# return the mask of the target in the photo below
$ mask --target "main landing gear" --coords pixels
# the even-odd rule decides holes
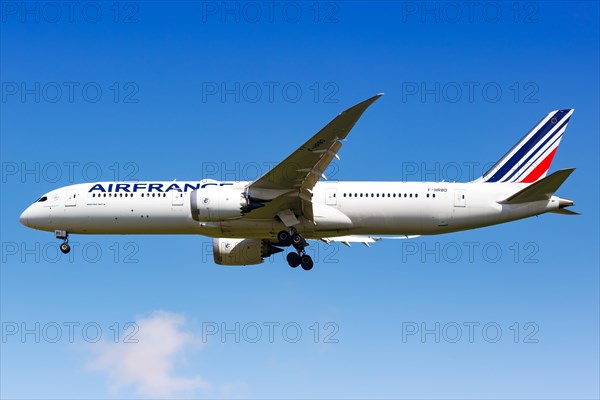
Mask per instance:
[[[70,247],[68,243],[68,231],[56,230],[55,233],[55,237],[58,239],[62,239],[63,243],[59,246],[60,249],[63,254],[68,254],[70,251]]]
[[[293,268],[300,266],[307,271],[313,268],[314,264],[312,258],[305,251],[305,247],[309,245],[299,233],[295,232],[290,233],[290,232],[284,230],[279,232],[277,235],[278,242],[283,246],[293,246],[296,252],[292,252],[287,255],[287,263]]]

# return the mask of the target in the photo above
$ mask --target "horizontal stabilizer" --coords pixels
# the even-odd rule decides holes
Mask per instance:
[[[549,200],[556,191],[575,169],[571,168],[572,169],[565,169],[557,171],[550,175],[542,179],[537,181],[529,186],[504,200],[498,203],[503,204],[515,204],[538,201]]]
[[[552,213],[567,215],[580,215],[580,213],[572,211],[568,209],[564,208],[560,208],[549,212]]]

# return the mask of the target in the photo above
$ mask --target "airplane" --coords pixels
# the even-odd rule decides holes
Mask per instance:
[[[575,168],[563,169],[546,176],[574,109],[555,110],[549,113],[481,177],[470,182],[389,182],[327,181],[324,172],[339,151],[351,130],[367,108],[383,95],[378,94],[345,110],[280,163],[254,181],[223,182],[207,179],[196,181],[165,181],[97,182],[71,185],[47,192],[20,214],[19,223],[31,228],[55,233],[55,238],[63,240],[59,250],[66,254],[71,250],[68,241],[69,234],[196,234],[212,237],[214,263],[221,265],[252,265],[262,263],[266,257],[291,247],[286,260],[292,268],[313,269],[314,262],[305,250],[309,240],[332,242],[369,244],[387,238],[397,239],[454,232],[484,227],[548,213],[575,215],[579,214],[568,209],[574,202],[553,195]]]

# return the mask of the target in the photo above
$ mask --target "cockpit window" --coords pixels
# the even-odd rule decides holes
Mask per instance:
[[[38,202],[45,202],[47,200],[47,196],[45,196],[41,197],[41,198],[36,201]]]

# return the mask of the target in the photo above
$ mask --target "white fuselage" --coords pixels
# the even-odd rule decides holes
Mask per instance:
[[[554,196],[548,201],[531,202],[515,205],[498,204],[503,200],[529,185],[510,183],[388,182],[333,182],[325,181],[316,184],[313,191],[314,224],[301,217],[296,229],[308,239],[357,234],[390,235],[430,235],[476,228],[506,222],[558,209],[558,197]],[[244,188],[249,182],[220,182],[206,180],[191,182],[108,182],[77,184],[56,189],[43,196],[44,200],[33,203],[21,216],[21,222],[32,228],[49,231],[62,230],[76,234],[198,234],[213,237],[252,238],[274,238],[285,226],[277,218],[253,219],[252,212],[243,217],[217,222],[205,222],[193,220],[191,210],[190,195],[195,188],[213,187]]]

